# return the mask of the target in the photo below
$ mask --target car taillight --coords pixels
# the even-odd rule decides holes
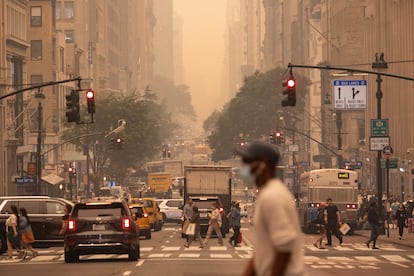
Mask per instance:
[[[357,209],[358,205],[357,207],[357,204],[346,204],[346,209]]]
[[[148,218],[148,214],[144,213],[146,214],[143,214],[144,219],[145,218]]]
[[[310,202],[309,207],[314,208],[319,208],[320,207],[320,203],[311,203]]]
[[[68,230],[73,231],[75,230],[75,220],[70,219],[69,221],[68,219]]]
[[[219,208],[220,213],[222,213],[224,210],[224,208],[222,207]]]
[[[131,226],[129,218],[124,218],[122,222],[123,229],[128,230],[129,230]]]

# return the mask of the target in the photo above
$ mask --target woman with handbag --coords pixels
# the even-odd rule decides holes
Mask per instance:
[[[12,259],[13,255],[13,248],[16,248],[19,254],[19,258],[21,256],[23,252],[20,248],[20,239],[21,237],[19,231],[19,217],[17,207],[13,204],[10,208],[11,214],[6,221],[5,225],[6,227],[7,239],[7,243],[8,259]]]
[[[27,214],[27,212],[25,208],[20,208],[19,211],[20,212],[20,216],[19,221],[22,235],[21,240],[23,248],[24,248],[30,251],[34,257],[38,255],[38,251],[34,250],[31,244],[33,244],[35,240],[34,237],[29,218]],[[25,257],[27,253],[26,254],[26,250],[23,255]]]
[[[406,227],[407,223],[407,216],[405,206],[401,203],[400,203],[396,212],[397,228],[398,226],[399,232],[399,238],[401,241],[403,234],[403,228]]]
[[[190,223],[188,227],[186,232],[187,236],[187,241],[184,245],[184,247],[189,248],[190,245],[194,238],[198,239],[198,240],[200,244],[200,248],[201,248],[205,247],[200,234],[200,217],[197,206],[193,205],[192,210],[193,210],[193,214],[192,215],[189,219]]]

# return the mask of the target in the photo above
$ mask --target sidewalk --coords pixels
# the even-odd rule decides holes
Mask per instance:
[[[399,238],[398,229],[391,229],[390,227],[390,234],[388,238],[387,235],[387,230],[385,234],[386,235],[380,235],[378,239],[380,241],[381,241],[398,244],[403,245],[414,248],[414,233],[408,233],[408,232],[407,228],[404,228],[404,231],[403,236],[401,241]],[[367,237],[367,240],[370,236],[370,230],[358,230],[360,231],[355,231],[355,235],[359,235],[362,236]]]

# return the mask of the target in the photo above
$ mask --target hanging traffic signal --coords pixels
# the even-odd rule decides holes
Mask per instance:
[[[274,133],[270,133],[269,136],[269,143],[271,144],[275,144],[276,142],[275,141],[275,137]]]
[[[282,107],[289,106],[295,106],[296,104],[296,81],[292,75],[290,77],[282,82],[282,86],[285,87],[286,87],[283,91],[283,95],[287,95],[287,98],[283,99],[281,103],[282,105]]]
[[[276,140],[276,144],[280,145],[284,143],[284,137],[282,132],[278,131],[277,130],[274,134],[275,140]]]
[[[114,139],[115,148],[117,149],[121,149],[123,148],[124,140],[120,137],[118,137]]]
[[[87,107],[89,115],[90,114],[94,114],[95,112],[95,102],[94,91],[91,89],[89,89],[86,93],[87,103]]]
[[[80,118],[79,97],[78,91],[74,90],[72,90],[70,94],[65,96],[66,100],[66,104],[67,110],[66,112],[67,122],[74,122],[78,123],[80,122]]]

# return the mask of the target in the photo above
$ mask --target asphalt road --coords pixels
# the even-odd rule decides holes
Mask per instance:
[[[218,246],[217,239],[213,238],[205,249],[199,249],[195,241],[190,248],[184,248],[178,224],[166,224],[161,232],[153,232],[151,240],[141,240],[141,259],[135,262],[129,262],[126,255],[97,255],[83,256],[79,263],[65,264],[63,260],[63,249],[58,247],[39,249],[39,256],[32,258],[7,260],[5,255],[0,256],[0,275],[57,275],[61,276],[72,275],[86,275],[91,276],[120,275],[124,276],[135,275],[180,275],[184,276],[197,275],[218,275],[222,276],[233,275],[240,275],[253,252],[251,245],[253,238],[253,230],[248,223],[244,223],[242,229],[244,241],[242,246],[235,248],[229,245],[226,237],[224,246]],[[337,276],[346,275],[389,275],[395,273],[401,276],[414,274],[414,248],[390,243],[379,243],[380,250],[368,249],[364,243],[365,238],[360,236],[346,236],[343,243],[340,247],[334,238],[334,246],[324,250],[315,248],[312,243],[316,236],[308,235],[304,238],[305,260],[309,275],[333,275]]]

